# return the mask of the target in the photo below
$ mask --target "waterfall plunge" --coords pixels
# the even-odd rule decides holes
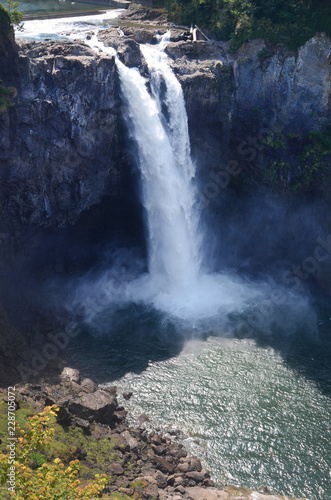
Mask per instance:
[[[237,276],[225,273],[209,274],[200,272],[202,243],[198,228],[199,214],[196,204],[195,169],[190,157],[190,146],[186,112],[182,89],[168,63],[168,59],[163,50],[164,36],[158,46],[142,45],[141,50],[149,67],[151,94],[147,90],[146,81],[137,69],[126,67],[117,57],[114,49],[106,47],[94,37],[88,44],[93,48],[115,55],[125,106],[125,116],[129,131],[136,145],[139,166],[142,180],[143,202],[146,213],[148,235],[149,273],[129,281],[114,282],[111,270],[94,283],[85,283],[77,290],[76,301],[84,304],[87,316],[91,320],[109,304],[143,303],[165,313],[170,317],[190,327],[223,331],[227,324],[230,313],[241,314],[254,308],[270,295],[270,286],[266,283],[245,282]],[[267,331],[275,317],[270,311],[267,317],[262,317],[264,327]],[[102,294],[102,300],[99,305],[88,298]],[[283,320],[280,314],[276,322]]]
[[[153,97],[148,93],[145,80],[137,71],[125,67],[121,62],[117,61],[123,93],[127,106],[126,116],[133,137],[136,142],[142,179],[143,201],[147,216],[149,263],[149,271],[152,278],[166,282],[172,289],[184,288],[196,285],[200,264],[200,256],[198,232],[198,213],[194,206],[196,196],[194,184],[195,170],[190,157],[190,147],[186,113],[183,93],[180,85],[166,61],[166,56],[158,46],[140,46],[151,73],[151,82]],[[165,85],[165,103],[161,102],[161,84]],[[162,113],[162,104],[166,106],[168,121]]]

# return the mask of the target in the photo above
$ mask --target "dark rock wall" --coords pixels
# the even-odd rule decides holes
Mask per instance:
[[[270,50],[262,40],[257,40],[247,43],[235,54],[231,54],[226,43],[199,41],[195,43],[183,42],[169,44],[166,50],[173,62],[172,64],[182,84],[186,100],[193,148],[200,158],[202,148],[199,144],[205,144],[207,149],[212,146],[219,154],[209,159],[215,167],[221,156],[223,160],[234,155],[244,156],[239,146],[242,141],[249,143],[248,137],[263,128],[263,133],[277,129],[304,134],[312,130],[319,130],[331,117],[331,40],[322,34],[307,42],[296,55],[280,48]],[[237,145],[237,151],[232,150]]]
[[[97,55],[82,42],[51,42],[45,44],[19,41],[19,58],[13,56],[12,81],[18,90],[17,105],[0,115],[0,193],[1,209],[0,226],[1,252],[11,254],[13,248],[34,247],[36,256],[40,248],[33,237],[25,245],[18,239],[26,231],[40,230],[64,229],[72,235],[86,233],[97,239],[101,233],[109,234],[105,226],[114,224],[143,237],[142,213],[137,192],[138,176],[132,175],[134,160],[129,152],[121,110],[120,90],[114,58],[106,55]],[[278,128],[284,131],[305,133],[310,130],[319,130],[330,118],[330,40],[322,34],[311,40],[295,55],[278,48],[271,50],[260,40],[246,44],[237,54],[231,54],[226,43],[199,41],[195,43],[180,41],[180,33],[173,30],[172,41],[166,49],[185,94],[193,155],[197,162],[202,193],[211,211],[224,217],[224,207],[236,206],[240,213],[243,207],[231,190],[224,190],[228,185],[236,191],[265,192],[270,188],[262,182],[265,150],[259,146],[260,136]],[[119,55],[126,64],[140,67],[146,77],[147,71],[137,41],[149,40],[155,42],[154,29],[129,29],[120,38],[116,29],[105,30],[99,37],[107,44],[117,48]],[[249,160],[254,153],[254,161]]]
[[[116,194],[124,174],[117,166],[122,154],[119,120],[120,106],[115,75],[114,59],[109,57],[97,58],[91,49],[82,44],[63,43],[44,44],[22,43],[19,69],[22,88],[17,105],[12,113],[4,113],[1,117],[0,161],[2,165],[0,193],[4,215],[11,223],[40,226],[66,226],[74,223],[83,211],[100,201],[105,194]]]

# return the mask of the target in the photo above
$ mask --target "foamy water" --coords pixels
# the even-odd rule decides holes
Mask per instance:
[[[113,9],[101,14],[93,15],[66,17],[54,19],[44,19],[25,21],[24,24],[24,31],[17,31],[16,36],[20,38],[29,39],[39,41],[45,41],[45,39],[67,39],[71,40],[76,39],[84,39],[88,33],[92,31],[106,28],[110,26],[112,20],[117,18],[123,11],[123,9]]]

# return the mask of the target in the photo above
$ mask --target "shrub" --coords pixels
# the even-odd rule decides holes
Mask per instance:
[[[15,463],[11,464],[10,454],[0,453],[0,484],[5,486],[11,468],[14,464],[15,470],[15,488],[9,492],[8,497],[17,500],[59,500],[66,500],[89,499],[97,496],[103,490],[107,483],[107,476],[96,474],[94,484],[88,484],[83,488],[78,478],[80,465],[79,460],[72,460],[66,468],[58,457],[51,463],[43,462],[44,458],[40,452],[45,451],[50,446],[54,436],[53,425],[58,408],[54,405],[51,407],[47,407],[40,413],[29,418],[24,428],[16,427],[18,436],[16,447]],[[35,471],[30,468],[31,460],[34,456],[39,466]]]

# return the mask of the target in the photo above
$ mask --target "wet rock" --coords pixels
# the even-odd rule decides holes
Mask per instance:
[[[193,471],[198,471],[199,473],[202,469],[201,461],[198,458],[194,457],[189,457],[185,458],[181,458],[179,463],[178,466],[178,470],[181,472],[185,472],[185,473]]]
[[[138,419],[139,423],[143,423],[151,421],[150,420],[148,416],[144,414],[143,414],[139,416]]]
[[[90,392],[95,392],[98,388],[98,383],[88,378],[84,378],[80,383],[81,387],[87,392],[92,393]]]
[[[203,486],[208,487],[215,487],[215,485],[214,481],[210,480],[212,479],[207,478],[203,480]]]
[[[186,474],[186,478],[194,480],[197,483],[201,483],[204,479],[203,473],[202,475],[201,472],[193,471],[191,472],[187,472]]]
[[[126,431],[122,433],[121,436],[125,441],[130,450],[134,451],[138,449],[139,444],[137,440],[128,432],[130,431]]]
[[[125,400],[129,400],[133,395],[133,392],[125,392],[123,393],[123,397]]]
[[[114,411],[117,407],[116,397],[102,390],[97,390],[97,391],[88,395],[73,398],[68,405],[69,412],[84,420],[90,421],[94,420],[97,422],[108,424],[112,423]]]
[[[117,394],[117,387],[115,386],[105,386],[101,388],[103,389],[102,390],[116,396]]]
[[[152,43],[156,43],[155,30],[149,30],[145,28],[138,28],[140,29],[135,29],[133,35],[135,41],[139,43],[147,43],[151,44]]]
[[[175,443],[174,444],[170,444],[169,448],[169,452],[178,460],[181,458],[185,458],[187,456],[187,452],[183,446],[183,445]]]

